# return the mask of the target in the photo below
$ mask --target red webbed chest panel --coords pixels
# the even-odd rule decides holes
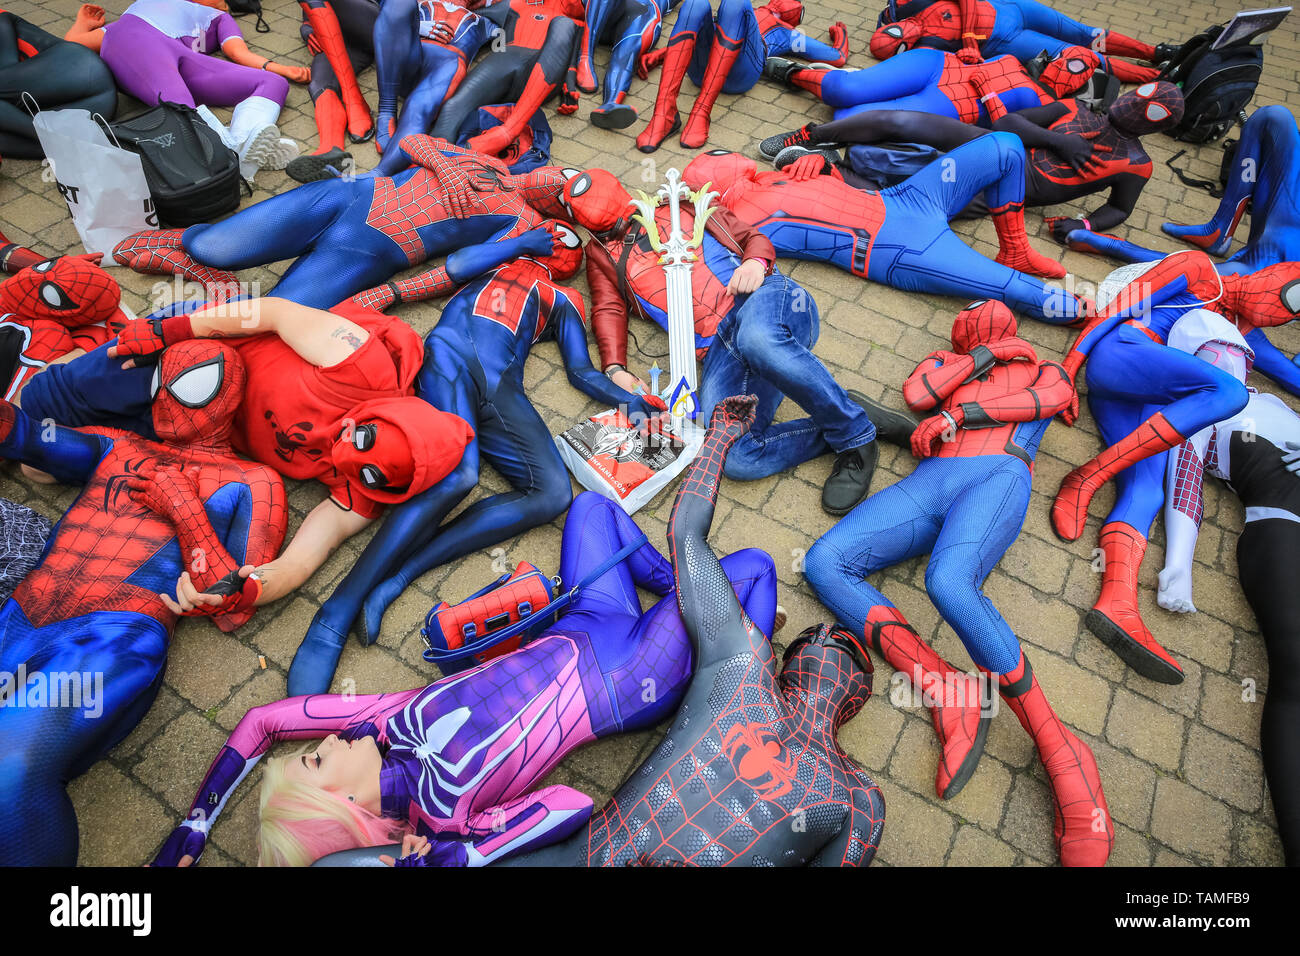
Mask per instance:
[[[261,466],[193,450],[184,452],[122,432],[99,429],[114,439],[114,445],[58,526],[46,559],[15,589],[14,598],[36,627],[98,611],[124,611],[148,615],[171,629],[176,620],[159,599],[155,588],[128,581],[177,536],[170,522],[131,500],[126,480],[147,465],[181,466],[196,475],[201,500],[206,501],[231,482],[250,485],[255,503],[251,519],[254,529],[277,524],[282,537],[285,519],[282,493],[275,495],[273,474]],[[184,566],[165,567],[174,582]]]
[[[520,259],[500,268],[493,273],[475,298],[473,315],[493,322],[505,328],[514,336],[528,335],[530,344],[537,342],[544,334],[554,311],[563,298],[574,303],[576,292],[553,285],[545,270],[530,260]],[[583,314],[583,309],[579,306],[579,314]]]
[[[1127,174],[1149,179],[1153,169],[1152,163],[1138,139],[1124,136],[1101,115],[1081,107],[1076,100],[1063,101],[1067,113],[1048,127],[1054,132],[1069,135],[1096,135],[1091,141],[1095,147],[1102,147],[1110,152],[1098,150],[1092,155],[1100,161],[1081,174],[1051,150],[1039,147],[1030,150],[1030,162],[1035,172],[1054,183],[1068,186],[1100,183],[1119,175]]]
[[[977,64],[964,64],[954,54],[945,54],[945,67],[936,88],[953,103],[962,122],[973,124],[980,119],[980,96],[971,81],[978,72],[984,76],[983,86],[987,94],[995,95],[1013,90],[1027,90],[1036,95],[1040,105],[1051,101],[1051,97],[1037,87],[1014,56],[1005,55]],[[1009,104],[1009,110],[1021,107]]]
[[[1036,362],[1016,361],[1011,363],[994,365],[984,377],[960,386],[943,404],[943,410],[952,410],[964,403],[987,403],[994,399],[1021,393],[1028,408],[1034,406],[1034,397],[1023,390],[1035,382],[1040,367]],[[957,429],[954,440],[940,442],[936,457],[971,457],[990,454],[1004,454],[1022,423],[1012,423],[984,429]]]
[[[734,304],[734,299],[726,290],[726,283],[716,272],[722,262],[709,262],[709,249],[721,250],[721,246],[709,237],[696,253],[698,257],[691,270],[691,280],[696,332],[703,337],[711,336],[720,322]],[[626,259],[627,288],[639,298],[649,318],[662,324],[666,321],[667,311],[666,273],[659,263],[660,255],[651,248],[648,236],[643,233]],[[656,221],[661,237],[668,237],[670,217],[668,208],[664,206],[656,209]],[[681,214],[681,228],[684,233],[691,234],[694,228],[694,211],[683,207]],[[608,246],[617,264],[623,253],[623,243],[619,241]],[[731,277],[728,269],[726,279]]]

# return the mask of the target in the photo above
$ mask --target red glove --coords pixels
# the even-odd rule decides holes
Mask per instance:
[[[959,428],[964,418],[964,413],[959,405],[949,412],[950,418],[942,414],[933,415],[921,421],[911,435],[911,446],[914,456],[921,458],[935,455],[935,442],[940,441],[952,441],[956,438],[954,424]]]
[[[1076,389],[1072,394],[1070,405],[1065,409],[1058,413],[1064,423],[1068,426],[1073,427],[1077,420],[1080,409],[1079,395]]]
[[[648,79],[648,75],[650,71],[659,67],[662,63],[666,55],[667,49],[666,47],[645,54],[639,58],[637,66],[637,74],[640,79]]]
[[[813,152],[800,157],[785,167],[784,171],[792,181],[799,182],[813,179],[822,174],[826,164],[826,158],[822,153]]]
[[[365,308],[383,312],[397,301],[397,294],[391,282],[362,291],[352,296],[351,301]]]
[[[997,361],[1007,363],[1018,359],[1022,359],[1037,363],[1038,358],[1034,349],[1029,343],[1017,337],[1010,337],[985,345]]]
[[[134,357],[138,360],[137,364],[150,364],[156,361],[164,349],[174,344],[194,338],[191,319],[187,313],[163,318],[150,317],[128,321],[116,338],[116,357]]]

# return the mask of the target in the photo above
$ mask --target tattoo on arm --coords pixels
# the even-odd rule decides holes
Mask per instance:
[[[364,342],[353,330],[350,326],[341,325],[335,328],[331,334],[331,337],[340,340],[351,347],[355,351],[361,348]]]

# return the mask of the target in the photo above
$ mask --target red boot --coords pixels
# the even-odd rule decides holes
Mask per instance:
[[[1137,65],[1110,55],[1106,61],[1110,73],[1125,84],[1137,84],[1150,82],[1159,78],[1161,71],[1158,67]]]
[[[1155,47],[1114,31],[1107,30],[1102,37],[1102,44],[1097,51],[1109,57],[1116,56],[1128,57],[1148,62],[1152,62],[1155,55]]]
[[[338,20],[334,11],[326,2],[305,0],[300,3],[313,34],[314,42],[327,58],[337,78],[342,94],[342,102],[346,110],[348,135],[356,143],[364,142],[374,135],[374,125],[372,115],[359,88]]]
[[[693,54],[696,40],[696,33],[691,30],[672,36],[663,52],[661,79],[651,120],[636,140],[637,148],[644,153],[655,152],[667,137],[680,128],[681,122],[677,109],[677,100],[682,83]]]
[[[121,241],[112,251],[115,262],[141,273],[161,275],[178,275],[195,280],[203,285],[212,301],[221,302],[240,294],[238,278],[232,273],[207,267],[192,259],[180,244],[184,229],[150,230],[134,234]]]
[[[1069,473],[1063,481],[1052,508],[1052,524],[1057,535],[1068,541],[1078,540],[1086,523],[1088,507],[1093,496],[1105,483],[1131,464],[1180,445],[1185,439],[1168,421],[1162,413],[1156,413],[1144,422],[1133,432],[1088,462]]]
[[[957,670],[920,639],[898,609],[884,604],[871,608],[864,627],[865,637],[890,665],[907,675],[921,691],[941,745],[941,755],[936,775],[936,793],[945,800],[956,796],[972,776],[982,755],[990,716],[982,706],[980,691],[981,681]]]
[[[541,63],[534,65],[523,90],[504,121],[498,126],[489,129],[468,141],[468,147],[491,157],[501,153],[522,133],[524,127],[555,90],[557,83],[547,79]]]
[[[837,22],[830,27],[829,34],[830,43],[840,54],[838,59],[830,62],[832,66],[843,66],[847,63],[847,59],[850,52],[848,42],[848,32],[846,24],[842,22]]]
[[[336,149],[344,149],[344,135],[347,125],[347,118],[344,106],[336,93],[331,89],[325,89],[316,99],[314,105],[315,121],[318,129],[319,147],[310,155],[321,155]]]
[[[1133,669],[1150,680],[1168,684],[1178,684],[1184,680],[1183,671],[1173,656],[1158,643],[1143,622],[1137,604],[1137,578],[1147,545],[1147,540],[1127,523],[1111,522],[1102,528],[1100,542],[1104,562],[1102,590],[1098,600],[1085,617],[1085,625]]]
[[[1103,866],[1108,859],[1114,840],[1114,828],[1105,799],[1095,758],[1090,748],[1065,727],[1046,699],[1024,653],[1014,671],[999,678],[999,691],[1026,731],[1033,739],[1048,776],[1054,804],[1054,834],[1061,863],[1065,866]]]
[[[711,111],[743,46],[744,39],[733,40],[724,34],[719,25],[715,24],[715,37],[701,85],[700,91],[688,117],[679,139],[680,144],[687,148],[698,148],[706,143],[709,131]]]
[[[999,241],[999,251],[996,261],[1016,270],[1047,278],[1063,278],[1067,271],[1062,264],[1035,251],[1030,244],[1025,229],[1023,211],[1023,202],[1012,202],[990,211]]]

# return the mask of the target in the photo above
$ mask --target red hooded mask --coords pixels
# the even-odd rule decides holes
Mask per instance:
[[[1039,83],[1060,99],[1077,92],[1086,84],[1100,64],[1100,59],[1095,52],[1085,47],[1073,46],[1065,49],[1054,59],[1047,64],[1038,78]]]
[[[122,322],[128,317],[120,309],[121,291],[115,280],[96,264],[81,256],[62,256],[37,263],[22,270],[0,285],[0,313],[12,313],[24,319],[50,319],[68,328],[76,328],[109,320],[116,316]]]
[[[606,170],[597,168],[582,172],[566,182],[561,200],[574,221],[598,235],[610,232],[622,223],[627,224],[633,211],[631,196],[614,175]]]
[[[969,305],[956,316],[951,333],[951,338],[955,351],[960,354],[968,354],[973,348],[1017,336],[1017,322],[1013,313],[1003,302],[995,300],[983,300]]]
[[[333,464],[360,495],[384,504],[404,501],[426,490],[451,472],[461,460],[465,448],[475,434],[470,425],[458,416],[438,410],[421,398],[397,397],[370,401],[357,406],[349,415],[347,425],[330,451]]]
[[[163,442],[182,445],[222,446],[228,444],[236,412],[242,400],[246,381],[246,370],[242,359],[236,351],[224,343],[210,339],[192,339],[169,347],[162,354],[154,371],[152,417],[155,430]]]

